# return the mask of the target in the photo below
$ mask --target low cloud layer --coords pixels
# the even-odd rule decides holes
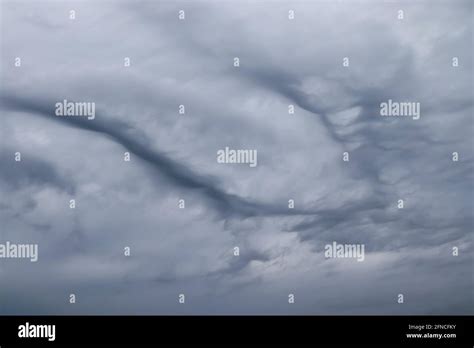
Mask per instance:
[[[472,5],[471,1],[397,2],[218,1],[18,2],[3,0],[1,24],[0,243],[38,243],[39,261],[0,258],[0,314],[473,314],[473,126]],[[95,119],[55,116],[55,103],[65,100],[95,102]],[[420,119],[380,116],[380,104],[389,100],[420,103]],[[217,163],[216,152],[225,148],[258,150],[258,166]],[[325,246],[334,242],[365,245],[365,260],[325,258]],[[186,294],[186,304],[178,303],[178,294]],[[76,294],[76,304],[69,304],[69,294]],[[295,294],[295,303],[288,303],[288,294]],[[124,256],[124,247],[130,247],[131,256]],[[14,161],[16,152],[21,152],[21,162]],[[130,152],[130,162],[124,161],[124,152]],[[179,199],[185,200],[185,209],[179,209]],[[68,206],[71,199],[77,202],[74,210]],[[404,295],[404,303],[397,303],[399,293]],[[130,67],[124,67],[124,58],[130,58]],[[179,114],[179,105],[185,105],[185,114]],[[184,9],[185,19],[179,20],[179,11]],[[349,153],[349,161],[343,161],[343,152]]]

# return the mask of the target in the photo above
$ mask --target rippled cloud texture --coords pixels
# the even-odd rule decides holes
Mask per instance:
[[[0,242],[38,243],[39,260],[0,259],[0,314],[473,314],[473,104],[472,27],[473,5],[471,1],[356,2],[234,1],[104,1],[54,2],[1,1],[2,74],[0,140]],[[55,103],[63,100],[96,102],[95,120],[55,116]],[[380,117],[380,103],[391,100],[420,102],[421,119]],[[331,242],[365,244],[365,261],[325,258],[324,247]],[[258,150],[258,166],[216,163],[216,151],[226,148]],[[177,302],[180,293],[187,295],[185,305]],[[21,162],[14,162],[14,152],[21,152]],[[76,209],[69,209],[69,199],[76,199]],[[69,304],[70,293],[76,294],[76,304]],[[185,105],[186,114],[178,114],[178,105]],[[459,162],[452,161],[452,152],[459,152]],[[295,304],[288,304],[289,293],[295,295]],[[185,10],[185,20],[178,20],[179,10]],[[124,57],[130,57],[131,67],[124,67]],[[350,161],[343,162],[343,152],[350,153]],[[130,163],[123,160],[124,152],[130,152]],[[185,199],[185,209],[179,209],[178,200]],[[397,200],[404,199],[404,209],[398,209]],[[404,304],[397,303],[398,294],[404,294]],[[21,67],[15,67],[15,57],[21,57]],[[343,57],[349,57],[349,67],[343,67]],[[452,67],[453,56],[458,58],[459,67]],[[287,113],[290,104],[295,106],[295,114]],[[288,20],[289,10],[294,10],[295,19]],[[240,67],[234,67],[234,57],[240,58]],[[293,209],[287,208],[290,198],[296,203]],[[459,248],[459,256],[453,256],[453,247]],[[128,245],[132,255],[123,256]],[[236,245],[241,256],[233,256]],[[68,18],[75,9],[75,20]]]

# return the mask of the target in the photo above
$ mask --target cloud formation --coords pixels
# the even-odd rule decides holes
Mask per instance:
[[[397,3],[276,1],[261,3],[243,1],[157,2],[24,2],[2,1],[1,62],[2,75],[0,137],[0,242],[39,243],[38,263],[0,259],[0,312],[6,314],[392,314],[465,314],[473,312],[472,244],[473,218],[473,139],[472,22],[473,6],[470,1]],[[64,99],[96,102],[96,119],[54,116],[54,104]],[[380,104],[388,99],[421,104],[421,119],[380,117]],[[365,261],[324,258],[324,246],[331,242],[365,244]],[[216,152],[226,147],[258,150],[258,166],[216,163]],[[186,305],[178,304],[179,293],[186,293]],[[69,293],[77,294],[77,303],[69,304]],[[399,293],[404,294],[405,304],[396,303]],[[288,304],[289,293],[295,294],[295,304]],[[130,152],[131,162],[123,161],[124,152]],[[15,162],[15,152],[21,152],[22,162]],[[178,18],[179,10],[185,10],[185,21]],[[288,20],[288,10],[294,10],[295,19]],[[70,199],[76,200],[76,209],[69,209]],[[458,58],[459,67],[452,67],[453,56]],[[343,152],[348,152],[351,160],[343,162]],[[452,161],[453,152],[459,153],[459,162]],[[294,105],[295,114],[288,114],[288,105]],[[124,247],[130,247],[131,256],[124,256]],[[21,57],[21,67],[15,67],[15,58]],[[179,115],[179,105],[185,105],[185,114]],[[185,200],[185,209],[179,209],[179,199]],[[130,67],[124,67],[124,58],[130,58]],[[349,58],[349,66],[343,67],[343,58]],[[459,248],[459,255],[453,257],[453,247]],[[232,66],[237,56],[241,66]],[[402,7],[404,19],[397,18]]]

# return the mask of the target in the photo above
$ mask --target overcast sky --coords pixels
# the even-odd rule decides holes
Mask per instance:
[[[473,68],[473,5],[472,1],[353,2],[301,1],[100,1],[1,1],[1,18],[0,243],[38,243],[39,260],[0,259],[0,314],[473,314]],[[55,116],[55,103],[62,100],[95,102],[95,120]],[[421,118],[380,117],[380,103],[390,100],[420,102]],[[258,166],[216,163],[216,151],[226,148],[258,150]],[[365,261],[325,258],[324,247],[333,242],[365,245]],[[180,293],[186,294],[186,304],[177,303]],[[22,162],[14,162],[14,152],[21,152]],[[76,209],[69,209],[69,199],[76,199]],[[296,295],[294,304],[287,303],[289,293]],[[76,304],[69,304],[70,293],[76,294]],[[126,151],[131,153],[130,163],[122,160]],[[177,112],[181,103],[187,110],[183,116]],[[178,10],[185,10],[185,20],[178,19]],[[459,162],[452,161],[452,152],[459,152]],[[178,199],[185,199],[185,209],[178,208]],[[124,57],[130,57],[131,67],[124,67]],[[404,209],[397,209],[398,199],[404,199]],[[398,294],[404,294],[404,304],[397,303]],[[15,57],[21,57],[21,67],[15,67]],[[349,57],[349,67],[343,67],[343,57]],[[459,67],[452,67],[453,56],[458,58]],[[343,162],[343,152],[348,152],[351,160]],[[294,209],[287,208],[290,198],[296,203]],[[295,105],[295,114],[288,114],[289,105]],[[234,57],[240,58],[240,67],[234,67]],[[453,247],[459,247],[459,256],[453,256]],[[295,18],[289,21],[289,10],[294,10]],[[123,256],[128,245],[132,256]],[[232,254],[237,245],[241,256]]]

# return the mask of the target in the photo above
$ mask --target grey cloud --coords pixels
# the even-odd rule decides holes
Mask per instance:
[[[473,147],[472,126],[472,2],[465,1],[404,4],[406,20],[396,20],[397,4],[379,3],[369,7],[360,2],[339,4],[277,1],[269,3],[233,2],[73,2],[78,16],[74,23],[65,18],[70,4],[3,1],[2,30],[1,153],[0,190],[0,240],[38,241],[41,257],[35,267],[21,262],[0,261],[0,275],[8,286],[0,288],[0,311],[7,313],[156,314],[472,314]],[[72,100],[95,100],[98,112],[95,120],[53,117],[53,103],[66,97]],[[387,99],[420,101],[422,113],[420,120],[378,118],[379,104]],[[259,149],[258,167],[216,165],[215,151],[225,146]],[[324,258],[325,243],[365,243],[365,262]],[[79,302],[73,308],[65,301],[69,292],[76,291]],[[22,166],[14,166],[13,152],[22,150]],[[407,296],[405,306],[398,306],[394,296],[401,292]],[[455,70],[449,65],[453,55],[460,57],[461,66]],[[187,306],[177,305],[177,294],[185,292]],[[23,57],[21,69],[10,66],[15,56]],[[72,195],[79,204],[73,212],[66,205]],[[296,19],[291,22],[286,18],[290,6],[296,10]],[[125,55],[133,59],[129,70],[121,66]],[[177,20],[178,9],[186,9],[186,22]],[[351,58],[349,70],[340,66],[344,55]],[[296,293],[296,304],[288,306],[287,293]],[[122,152],[131,151],[132,161],[124,165]],[[177,105],[186,104],[186,115],[177,115]],[[238,70],[231,65],[234,56],[242,58]],[[186,209],[177,208],[178,198],[186,199]],[[131,257],[123,257],[123,247],[131,246]],[[450,160],[454,150],[460,153],[460,162]],[[342,162],[342,152],[350,152],[350,162]],[[295,115],[288,115],[288,103],[296,106]],[[397,199],[405,200],[405,209],[397,209]],[[459,246],[460,256],[452,257],[452,247]],[[289,199],[295,199],[295,209],[287,209]],[[233,256],[233,247],[240,246],[240,257]]]
[[[165,154],[151,150],[141,134],[128,134],[131,128],[125,123],[109,120],[103,122],[101,114],[96,122],[92,122],[79,118],[71,118],[66,121],[60,120],[60,122],[65,122],[70,126],[103,134],[119,144],[166,175],[173,183],[186,188],[199,190],[212,201],[215,206],[224,216],[236,214],[246,216],[251,216],[281,214],[309,214],[310,212],[299,209],[290,212],[285,208],[270,204],[255,203],[231,194],[226,193],[216,187],[217,178],[207,177],[194,173],[184,165],[174,161]],[[3,98],[3,104],[12,111],[25,111],[55,120],[52,108],[53,103],[41,102],[35,102],[31,100],[22,100],[8,96]],[[48,180],[56,181],[53,175]],[[37,172],[40,176],[41,179],[41,172]]]

